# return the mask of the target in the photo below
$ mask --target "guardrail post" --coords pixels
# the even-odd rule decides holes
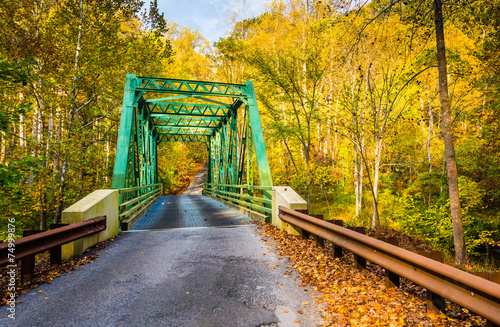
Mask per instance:
[[[58,267],[62,260],[62,246],[58,246],[51,249],[50,250],[50,265],[53,267]],[[50,230],[69,225],[67,224],[51,224],[50,226]]]
[[[496,324],[493,322],[489,320],[487,320],[486,325],[486,327],[499,327],[500,325]]]
[[[308,231],[301,229],[300,231],[300,235],[302,239],[307,240],[308,240],[310,235],[311,235]],[[309,215],[309,213],[308,209],[296,209],[295,211],[308,215]]]
[[[437,294],[436,294],[429,290],[426,290],[427,301],[427,309],[436,313],[445,312],[446,306],[445,298]],[[419,251],[418,254],[422,255],[442,263],[444,262],[444,257],[442,251]]]
[[[475,275],[482,278],[492,281],[498,284],[500,284],[500,272],[471,272],[471,274]],[[499,325],[498,325],[493,322],[489,320],[487,320],[486,327],[499,327]]]
[[[325,247],[325,239],[322,238],[313,234],[314,239],[317,246],[319,246],[323,248]],[[315,214],[310,216],[317,218],[318,219],[324,220],[324,215],[322,214]]]
[[[343,249],[342,247],[335,244],[333,244],[333,257],[335,258],[339,258],[343,257]],[[339,220],[335,219],[337,220],[328,220],[328,222],[332,223],[338,226],[343,227],[343,220]]]
[[[21,283],[30,282],[33,278],[34,274],[35,260],[35,255],[31,255],[31,256],[26,257],[21,260]],[[42,230],[27,230],[23,231],[23,237],[36,234],[42,232]]]
[[[393,288],[399,288],[400,286],[400,276],[386,268],[385,269],[385,283],[386,289]],[[398,246],[399,245],[399,241],[397,237],[389,237],[387,238],[383,237],[379,239],[381,240],[388,243],[392,245]]]
[[[362,257],[358,255],[354,254],[355,266],[357,270],[366,270],[366,266],[367,262],[366,263],[366,258]],[[355,227],[354,229],[355,231],[364,235],[366,235],[366,228],[364,227]]]

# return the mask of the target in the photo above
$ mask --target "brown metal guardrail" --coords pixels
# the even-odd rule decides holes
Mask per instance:
[[[411,252],[385,242],[370,237],[356,231],[341,227],[326,221],[280,206],[279,211],[279,218],[284,221],[331,242],[336,246],[348,250],[364,260],[368,260],[383,267],[392,273],[392,278],[402,276],[425,288],[430,292],[454,302],[487,319],[494,324],[500,325],[500,285],[493,282],[439,262],[427,257]]]
[[[106,216],[102,216],[77,223],[71,224],[65,226],[23,237],[15,240],[13,249],[9,247],[9,243],[0,243],[0,267],[18,260],[22,260],[22,281],[30,280],[33,275],[34,267],[34,255],[49,250],[51,251],[51,265],[58,265],[61,261],[61,245],[101,232],[106,229]]]

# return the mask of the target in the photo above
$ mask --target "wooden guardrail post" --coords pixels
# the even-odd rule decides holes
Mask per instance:
[[[356,269],[361,271],[362,270],[366,270],[366,267],[367,263],[366,258],[360,256],[356,254],[354,254],[355,266]],[[366,235],[366,228],[364,227],[355,227],[354,230],[359,233],[365,235]]]
[[[399,288],[400,286],[400,276],[386,268],[385,269],[385,283],[386,289],[395,288]],[[399,239],[396,237],[392,237],[384,238],[386,237],[382,237],[378,239],[385,242],[386,242],[392,245],[398,246],[399,244]]]
[[[335,258],[339,258],[343,257],[343,249],[342,247],[335,244],[333,244],[333,257]],[[334,220],[328,221],[338,226],[343,227],[343,220],[340,220],[336,219]]]
[[[427,309],[437,313],[441,312],[445,313],[446,305],[445,298],[429,290],[426,290],[427,304]],[[444,262],[444,257],[442,251],[419,251],[418,254],[419,254],[442,263]]]
[[[51,249],[50,250],[50,265],[53,267],[58,267],[62,260],[62,246],[57,246]],[[69,225],[67,224],[51,224],[50,226],[50,230]]]
[[[30,282],[33,278],[34,274],[35,260],[35,255],[33,254],[22,259],[21,262],[21,283]],[[27,230],[23,231],[23,237],[24,237],[36,234],[42,232],[42,230]]]
[[[322,238],[318,236],[314,235],[313,236],[314,238],[317,246],[319,246],[323,248],[325,247],[325,239]],[[318,219],[324,220],[324,215],[322,214],[321,214],[310,215]]]
[[[308,240],[310,235],[312,234],[307,231],[302,229],[300,232],[301,239]],[[305,209],[297,209],[296,211],[304,214],[309,215],[309,210]]]

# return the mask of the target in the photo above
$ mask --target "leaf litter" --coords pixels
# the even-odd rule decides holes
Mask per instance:
[[[367,261],[367,270],[359,271],[354,268],[354,256],[346,250],[343,258],[332,258],[332,244],[326,240],[326,247],[322,248],[312,239],[306,240],[298,236],[291,235],[273,225],[254,221],[261,236],[261,240],[271,246],[279,257],[287,257],[290,262],[289,268],[284,274],[300,278],[300,287],[308,286],[321,295],[311,295],[316,302],[326,304],[327,308],[321,313],[328,326],[437,326],[486,326],[486,320],[481,317],[473,315],[463,308],[447,302],[447,315],[427,311],[425,297],[425,289],[401,277],[401,287],[397,289],[385,289],[384,269]]]

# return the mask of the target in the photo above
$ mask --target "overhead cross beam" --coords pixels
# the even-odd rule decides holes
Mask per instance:
[[[151,113],[158,114],[199,115],[198,116],[208,115],[217,116],[226,116],[231,105],[219,105],[191,103],[171,103],[162,101],[152,100],[146,100],[145,104],[148,109]]]

